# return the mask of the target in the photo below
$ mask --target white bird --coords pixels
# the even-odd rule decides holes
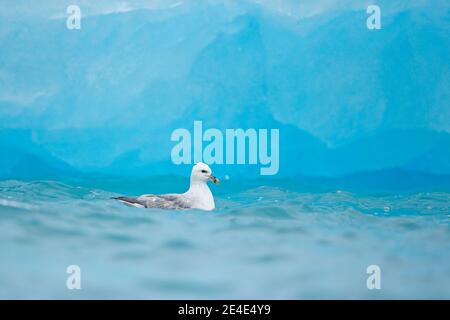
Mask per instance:
[[[125,204],[136,207],[147,208],[178,209],[191,209],[212,210],[215,208],[215,204],[213,195],[207,184],[209,180],[218,185],[220,181],[213,175],[209,166],[199,161],[192,169],[190,179],[190,186],[187,192],[180,194],[165,194],[159,195],[147,194],[136,197],[129,197],[121,196],[113,198]]]

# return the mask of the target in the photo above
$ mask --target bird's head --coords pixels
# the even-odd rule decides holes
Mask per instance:
[[[192,168],[191,177],[191,181],[194,182],[206,182],[211,181],[217,185],[218,183],[219,185],[220,180],[215,177],[212,173],[212,171],[210,167],[206,164],[201,162],[199,162]]]

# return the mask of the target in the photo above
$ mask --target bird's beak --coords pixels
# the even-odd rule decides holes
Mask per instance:
[[[218,185],[220,182],[220,180],[213,175],[210,175],[210,179],[214,184]]]

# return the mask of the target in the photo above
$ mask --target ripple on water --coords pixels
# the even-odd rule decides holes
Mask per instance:
[[[293,217],[289,214],[287,210],[281,207],[269,206],[257,206],[253,207],[234,208],[225,213],[231,216],[249,217],[256,216],[259,218],[283,219],[292,219]]]
[[[179,238],[175,238],[167,241],[163,244],[163,248],[165,248],[171,250],[191,250],[195,248],[195,246],[193,242],[187,239]]]
[[[81,297],[105,298],[127,298],[130,292],[138,298],[225,298],[231,293],[245,299],[250,297],[275,298],[313,297],[360,298],[366,296],[353,288],[364,288],[367,264],[380,263],[385,268],[391,290],[389,294],[394,298],[450,297],[450,261],[446,253],[450,252],[449,193],[431,193],[404,195],[358,195],[344,192],[310,193],[289,192],[279,188],[261,187],[244,193],[238,190],[223,197],[217,197],[217,209],[211,213],[195,210],[171,212],[130,208],[108,199],[109,192],[75,187],[52,182],[27,183],[16,182],[0,182],[1,198],[12,202],[0,206],[0,260],[8,271],[0,274],[2,284],[1,297],[3,292],[14,292],[35,298],[47,298],[54,295],[54,288],[61,288],[60,278],[54,274],[64,274],[63,264],[79,263],[90,279],[95,279],[97,288],[79,293]],[[50,283],[32,294],[19,292],[17,288],[25,287],[38,273]],[[22,275],[9,281],[10,271]],[[13,204],[37,205],[37,208]],[[387,291],[381,291],[380,296],[386,297]]]
[[[123,233],[111,233],[109,234],[103,234],[102,237],[103,239],[117,243],[127,244],[134,243],[138,243],[140,242],[140,238]]]

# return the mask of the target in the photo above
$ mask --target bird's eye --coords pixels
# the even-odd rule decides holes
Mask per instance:
[[[201,170],[202,173],[207,173],[207,170]]]

